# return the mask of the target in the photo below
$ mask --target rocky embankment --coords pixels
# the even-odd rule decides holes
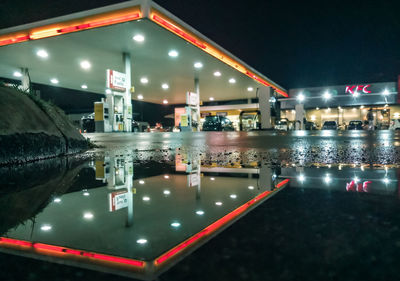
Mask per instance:
[[[22,92],[16,89],[0,86],[0,166],[4,165],[25,163],[37,160],[55,157],[63,155],[76,153],[85,150],[88,145],[86,140],[70,122],[67,117],[61,109],[34,96]]]

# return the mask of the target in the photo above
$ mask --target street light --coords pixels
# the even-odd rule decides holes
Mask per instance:
[[[390,93],[386,88],[382,93],[383,96],[388,96]]]
[[[323,94],[323,96],[325,100],[329,100],[331,98],[331,94],[327,91]]]
[[[301,93],[297,96],[297,100],[300,102],[303,102],[305,100],[305,96]]]

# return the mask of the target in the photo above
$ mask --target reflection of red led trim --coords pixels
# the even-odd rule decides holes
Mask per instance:
[[[154,261],[155,265],[159,265],[166,261],[192,244],[198,240],[203,236],[208,235],[216,230],[242,213],[257,202],[261,200],[274,193],[275,192],[269,191],[265,191],[236,209],[210,225],[205,228],[185,241],[181,243],[172,249],[163,254]],[[280,188],[290,181],[286,179],[276,185],[276,188]]]
[[[155,21],[166,28],[179,35],[188,41],[189,41],[195,45],[203,49],[207,48],[206,47],[203,43],[200,42],[190,35],[171,23],[156,15],[153,15],[153,20]]]
[[[43,250],[52,252],[56,252],[60,254],[68,255],[68,254],[72,255],[88,257],[94,259],[116,263],[120,263],[142,268],[145,266],[145,262],[143,261],[112,256],[79,250],[71,249],[63,247],[52,245],[40,243],[34,243],[27,241],[20,240],[2,237],[0,237],[0,245],[3,244],[22,246],[33,248],[39,250]]]

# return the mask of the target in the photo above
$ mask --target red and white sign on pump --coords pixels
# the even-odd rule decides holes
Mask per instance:
[[[355,94],[356,93],[371,93],[371,91],[367,89],[372,85],[369,84],[367,85],[358,85],[346,86],[345,91],[345,93]]]
[[[118,91],[122,91],[122,92],[126,90],[126,77],[125,73],[121,73],[114,70],[107,69],[107,88]]]

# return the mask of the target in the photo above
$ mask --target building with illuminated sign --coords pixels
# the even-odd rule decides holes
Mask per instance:
[[[398,95],[398,82],[388,82],[386,83],[374,83],[352,84],[322,87],[317,87],[293,89],[289,90],[289,98],[285,99],[280,99],[281,111],[281,117],[292,121],[296,121],[296,112],[295,107],[299,104],[303,104],[305,117],[307,121],[315,122],[318,128],[322,125],[324,121],[335,121],[343,127],[353,120],[366,120],[366,116],[370,107],[373,111],[377,128],[385,129],[389,124],[391,119],[400,117],[400,105],[398,105],[399,96]]]

